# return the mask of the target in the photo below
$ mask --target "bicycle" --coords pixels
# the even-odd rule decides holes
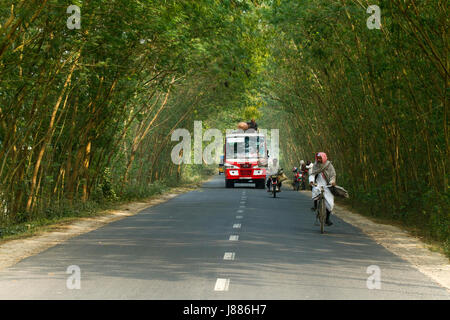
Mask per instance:
[[[324,195],[324,190],[325,192],[324,186],[320,186],[320,191],[321,191],[317,199],[317,207],[316,212],[317,210],[316,219],[316,223],[318,219],[320,223],[320,231],[322,235],[324,232],[324,227],[326,220],[326,207]],[[331,185],[327,185],[326,187],[331,187]],[[313,185],[317,187],[317,183]]]

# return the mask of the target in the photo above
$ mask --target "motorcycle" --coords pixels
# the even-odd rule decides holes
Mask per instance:
[[[278,184],[279,184],[278,177],[278,175],[271,175],[270,178],[270,188],[272,192],[273,197],[276,198],[276,193],[279,192],[280,192]]]
[[[282,182],[286,180],[287,178],[282,168],[278,170],[277,174],[272,174],[268,176],[268,182],[269,192],[272,192],[274,198],[276,198],[276,193],[281,192],[281,186]]]
[[[307,172],[301,172],[301,178],[300,182],[301,188],[302,190],[306,190],[307,176]]]
[[[303,177],[303,176],[300,172],[296,172],[294,176],[293,186],[293,190],[295,191],[299,191],[300,185],[304,184]]]

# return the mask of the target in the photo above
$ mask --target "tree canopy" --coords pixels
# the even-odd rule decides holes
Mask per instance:
[[[226,129],[255,116],[262,127],[280,129],[284,165],[297,166],[301,159],[312,160],[315,152],[326,151],[338,171],[338,182],[351,192],[353,201],[369,214],[388,217],[416,226],[435,239],[449,243],[448,140],[449,48],[447,2],[442,0],[376,0],[381,10],[381,29],[369,29],[367,7],[375,3],[364,0],[319,0],[299,1],[277,0],[195,0],[138,1],[110,0],[71,1],[80,8],[80,28],[68,28],[67,0],[0,0],[0,225],[30,221],[50,214],[56,205],[125,198],[129,195],[144,196],[155,182],[177,184],[186,173],[192,174],[192,167],[172,164],[170,136],[177,127],[192,130],[194,120],[203,120],[206,128]]]

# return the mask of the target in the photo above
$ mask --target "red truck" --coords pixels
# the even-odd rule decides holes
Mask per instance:
[[[248,132],[238,131],[238,132],[227,134],[225,138],[224,151],[224,161],[225,183],[226,188],[233,188],[235,183],[254,183],[256,188],[264,189],[267,169],[268,158],[266,140],[264,134],[256,132]]]

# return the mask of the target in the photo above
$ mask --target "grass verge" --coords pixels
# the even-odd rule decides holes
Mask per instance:
[[[369,214],[365,213],[363,206],[358,206],[348,200],[342,199],[335,197],[335,203],[341,207],[348,210],[355,212],[361,215],[375,223],[394,226],[399,228],[405,231],[410,235],[421,240],[422,242],[426,244],[429,250],[440,253],[444,255],[450,260],[450,244],[448,239],[443,241],[438,241],[435,237],[431,236],[428,232],[415,223],[408,224],[401,220],[395,219],[388,216],[376,216]]]

